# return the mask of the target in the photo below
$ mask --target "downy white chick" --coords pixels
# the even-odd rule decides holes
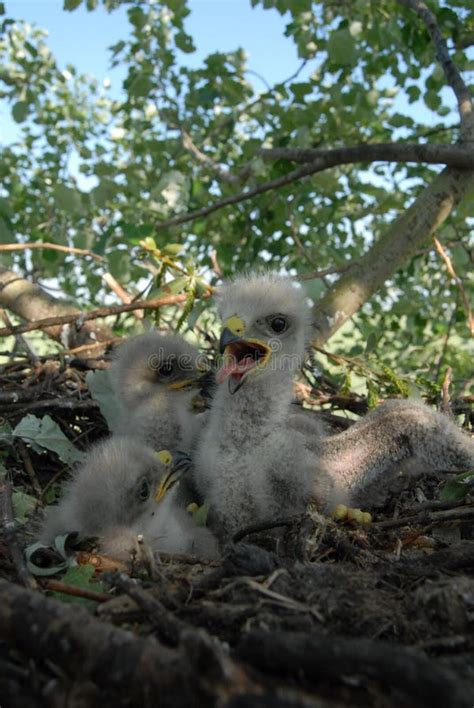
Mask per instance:
[[[308,501],[315,498],[328,510],[338,503],[353,504],[360,500],[360,494],[372,484],[384,485],[382,476],[402,460],[411,457],[419,473],[423,469],[462,470],[474,465],[474,443],[448,419],[418,404],[400,402],[388,403],[348,430],[335,435],[324,434],[324,427],[302,424],[292,407],[294,373],[302,366],[309,323],[309,311],[302,291],[287,279],[269,274],[238,278],[221,289],[218,304],[224,328],[220,339],[225,362],[215,377],[218,384],[208,423],[200,438],[195,457],[195,483],[210,506],[209,521],[222,537],[233,535],[239,528],[304,510]]]
[[[293,397],[293,376],[302,365],[305,347],[305,333],[309,323],[309,312],[303,293],[290,280],[269,274],[256,276],[240,277],[221,288],[218,298],[218,309],[223,322],[221,341],[224,363],[216,377],[217,386],[208,422],[200,437],[195,454],[195,484],[210,506],[209,519],[211,525],[223,539],[250,524],[273,519],[302,510],[315,489],[324,500],[332,495],[332,480],[321,471],[314,485],[314,456],[306,447],[304,435],[297,431],[288,432],[288,417]]]
[[[177,487],[171,488],[189,464],[189,458],[181,453],[162,451],[156,454],[140,441],[125,437],[113,437],[94,446],[89,452],[85,461],[76,471],[73,479],[65,485],[63,495],[58,505],[47,508],[41,536],[44,543],[51,543],[57,535],[76,531],[79,538],[98,537],[100,551],[118,558],[128,558],[137,535],[143,536],[144,541],[153,552],[187,553],[205,557],[216,557],[217,543],[208,530],[196,526],[192,518],[179,503]]]
[[[155,332],[134,337],[119,347],[110,371],[111,380],[124,412],[122,421],[116,433],[140,438],[157,450],[168,448],[191,450],[206,417],[206,413],[197,413],[193,408],[192,402],[204,373],[208,369],[205,359],[198,350],[178,335],[166,335]]]

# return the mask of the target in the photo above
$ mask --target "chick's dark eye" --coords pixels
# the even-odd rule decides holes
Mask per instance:
[[[145,501],[148,499],[150,492],[150,487],[147,479],[143,478],[138,489],[138,496],[141,501]]]
[[[173,373],[173,367],[171,363],[166,362],[161,365],[158,371],[160,376],[165,377],[170,377]]]
[[[285,331],[288,327],[288,323],[285,317],[281,316],[275,316],[270,321],[270,325],[272,330],[277,333],[281,333]]]

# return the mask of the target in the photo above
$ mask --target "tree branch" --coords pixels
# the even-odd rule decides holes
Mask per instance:
[[[346,274],[342,276],[314,307],[314,323],[315,333],[313,344],[320,347],[378,290],[390,277],[416,254],[419,248],[425,244],[457,205],[467,196],[474,187],[474,170],[458,170],[447,167],[420,195],[407,210],[389,226],[385,234],[374,243],[367,253],[358,260]]]
[[[399,4],[408,8],[417,13],[424,23],[431,37],[436,49],[436,56],[441,65],[449,85],[453,91],[457,100],[461,123],[461,136],[464,141],[474,140],[474,115],[473,104],[470,92],[461,75],[455,63],[451,57],[445,40],[441,33],[435,17],[423,0],[398,0]]]
[[[459,146],[439,144],[414,144],[370,143],[331,149],[307,149],[285,148],[262,149],[257,152],[263,159],[270,160],[283,159],[299,163],[305,163],[312,162],[319,165],[324,169],[344,164],[359,163],[367,163],[379,161],[388,162],[413,162],[419,164],[442,164],[453,167],[474,168],[474,154]]]
[[[30,331],[47,329],[53,326],[68,324],[74,324],[77,328],[81,328],[85,322],[109,316],[141,309],[156,309],[160,307],[183,303],[187,300],[187,294],[182,294],[166,296],[152,300],[146,301],[137,301],[133,303],[121,305],[104,307],[84,313],[77,312],[56,317],[50,317],[34,321],[27,324],[20,325],[10,328],[0,328],[0,336],[7,336]]]
[[[92,327],[87,325],[65,331],[61,325],[78,322],[81,312],[76,308],[62,301],[56,300],[36,284],[29,281],[11,270],[0,266],[0,305],[26,320],[29,324],[12,327],[0,328],[0,336],[7,336],[37,329],[45,329],[47,334],[67,347],[72,347],[111,338],[113,334],[106,326]],[[44,323],[38,327],[37,320]]]
[[[79,248],[63,246],[58,244],[38,242],[27,242],[29,243],[17,244],[4,244],[0,245],[0,252],[10,252],[23,250],[46,249],[53,250],[64,253],[90,257],[99,262],[105,261],[103,257],[88,250]]]
[[[158,230],[190,222],[208,215],[225,207],[245,201],[263,193],[283,187],[305,177],[325,170],[331,167],[358,162],[369,163],[374,161],[403,162],[411,161],[419,163],[446,164],[457,167],[474,168],[474,156],[463,148],[455,146],[435,145],[403,145],[380,144],[376,145],[363,145],[324,151],[316,150],[310,159],[298,160],[307,163],[283,176],[260,184],[253,188],[217,201],[207,206],[167,220],[159,222],[156,226]],[[261,150],[260,154],[264,157],[268,154],[268,159],[276,159],[287,156],[281,154],[275,155],[279,149],[272,150]]]
[[[450,276],[454,281],[459,290],[464,306],[469,329],[472,337],[474,335],[474,319],[470,302],[461,280],[457,275],[451,260],[439,240],[435,237],[433,237],[434,243],[437,251],[445,263]]]

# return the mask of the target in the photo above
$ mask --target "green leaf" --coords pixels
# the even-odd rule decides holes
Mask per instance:
[[[12,492],[12,501],[15,521],[19,524],[25,524],[31,513],[36,509],[37,503],[36,498],[26,493],[19,489],[14,489]]]
[[[457,476],[454,479],[447,482],[441,491],[440,496],[440,501],[455,501],[464,499],[474,486],[474,471],[470,471]]]
[[[24,122],[28,116],[30,106],[28,102],[24,101],[18,101],[13,105],[12,110],[12,115],[16,123],[20,123]]]
[[[105,370],[98,370],[96,371],[89,371],[86,376],[86,382],[93,399],[98,402],[102,414],[106,420],[111,431],[115,431],[123,417],[123,411],[121,405],[116,396],[114,391],[109,372]]]
[[[82,209],[82,203],[79,191],[61,184],[57,184],[54,188],[54,197],[57,207],[67,212],[74,213],[80,212]]]
[[[71,565],[65,574],[61,579],[61,581],[71,586],[99,592],[105,592],[106,588],[101,582],[92,580],[96,569],[92,564],[85,564],[83,565]],[[63,602],[68,603],[81,604],[93,609],[98,604],[92,600],[54,591],[53,590],[52,595]]]
[[[13,235],[7,224],[5,220],[0,216],[0,243],[11,243],[14,239]]]
[[[331,62],[343,66],[354,66],[357,62],[357,55],[355,41],[348,29],[341,29],[332,33],[328,41],[327,46],[328,56]]]
[[[63,9],[63,10],[68,11],[72,11],[76,9],[82,2],[82,0],[64,0]]]
[[[178,49],[185,53],[193,53],[196,49],[193,42],[191,37],[183,32],[178,32],[175,36],[175,43]]]
[[[183,250],[184,249],[184,245],[183,244],[173,243],[169,243],[163,247],[162,252],[170,256],[176,256],[180,254]]]
[[[13,435],[46,449],[55,452],[64,463],[69,464],[82,461],[84,457],[84,453],[77,449],[68,439],[64,434],[58,425],[51,417],[47,415],[40,420],[30,413],[20,421],[13,431]]]
[[[193,514],[193,519],[197,526],[206,526],[208,514],[210,508],[210,504],[205,501],[202,506],[199,507]]]

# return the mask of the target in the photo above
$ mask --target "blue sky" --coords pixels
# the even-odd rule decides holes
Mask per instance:
[[[186,20],[186,28],[193,38],[197,49],[195,53],[183,56],[183,62],[191,66],[198,66],[209,53],[216,51],[230,51],[240,46],[245,49],[249,57],[249,69],[261,75],[271,84],[286,78],[296,70],[301,62],[292,41],[284,37],[285,19],[275,10],[263,10],[260,6],[252,9],[249,0],[190,0],[189,5],[191,13]],[[47,41],[61,68],[71,63],[82,73],[90,73],[100,80],[111,78],[113,92],[119,92],[125,74],[120,69],[110,70],[108,47],[128,35],[129,27],[125,6],[109,14],[101,6],[91,13],[81,6],[73,12],[62,11],[63,0],[5,0],[7,16],[33,23],[47,30],[49,34]],[[11,118],[9,109],[4,105],[0,110],[0,141],[9,143],[18,133],[18,128]],[[248,78],[259,89],[264,89],[264,83],[252,73]]]

